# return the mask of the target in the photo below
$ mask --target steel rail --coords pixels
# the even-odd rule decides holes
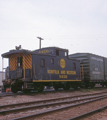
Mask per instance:
[[[36,105],[23,107],[15,108],[16,109],[12,108],[14,109],[9,109],[0,111],[0,114],[2,114],[6,113],[4,114],[8,113],[18,111],[16,112],[25,110],[30,109],[30,110],[34,108],[37,109],[41,108],[42,107],[47,107],[55,105],[67,104],[72,103],[78,102],[86,100],[94,99],[97,98],[105,96],[103,95],[100,96],[90,97],[74,100],[70,100],[68,101],[69,100],[65,101],[59,102],[44,104]]]
[[[104,93],[107,93],[107,92],[98,92],[100,93],[87,94],[79,95],[66,97],[62,97],[50,99],[42,100],[37,101],[25,102],[12,104],[2,105],[0,105],[0,108],[8,107],[13,106],[11,107],[17,106],[29,104],[32,104],[44,102],[56,101],[59,100],[70,99],[78,97],[81,97],[89,96],[93,95],[91,96],[96,95]]]
[[[21,95],[26,95],[23,93],[0,93],[0,97],[12,96]]]
[[[12,119],[10,120],[23,120],[28,119],[34,117],[38,117],[39,115],[39,117],[43,115],[47,114],[58,111],[63,110],[77,106],[88,103],[100,100],[106,98],[107,98],[107,96],[103,96],[105,97],[102,97],[91,100],[79,103],[78,103],[71,105],[63,107],[58,108],[51,110],[39,113],[25,116]]]
[[[78,120],[84,117],[86,117],[92,114],[96,113],[105,109],[107,109],[107,106],[105,106],[100,108],[99,108],[95,110],[88,112],[84,114],[82,114],[78,116],[68,119],[69,120]]]

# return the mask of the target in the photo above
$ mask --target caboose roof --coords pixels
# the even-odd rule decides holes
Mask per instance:
[[[1,56],[5,58],[9,58],[12,54],[15,54],[20,53],[18,54],[22,53],[25,54],[23,53],[32,54],[39,54],[35,52],[38,52],[36,51],[43,50],[47,50],[45,49],[51,50],[49,49],[53,50],[51,49],[63,51],[66,52],[68,52],[68,49],[65,49],[57,47],[46,47],[44,48],[43,48],[32,51],[24,49],[17,50],[17,49],[10,50],[10,51],[3,54]]]
[[[32,51],[27,50],[23,49],[19,50],[10,50],[10,51],[3,54],[1,56],[5,58],[9,58],[12,54],[15,54],[20,53],[18,54],[23,53],[27,54],[26,53],[28,54],[32,54]]]
[[[63,51],[68,52],[68,49],[65,49],[57,47],[47,47],[39,49],[32,51],[34,52],[40,50],[50,49],[54,49]]]

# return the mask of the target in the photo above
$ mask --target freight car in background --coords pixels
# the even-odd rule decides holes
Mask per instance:
[[[84,76],[84,80],[82,82],[82,86],[84,86],[86,88],[90,87],[94,87],[97,83],[102,85],[103,87],[105,84],[107,88],[107,58],[99,56],[94,54],[88,53],[76,53],[74,54],[69,55],[69,58],[73,58],[79,60],[80,60],[81,64],[81,69],[83,69],[84,73],[85,74],[81,74]]]
[[[11,87],[12,92],[15,93],[18,91],[22,91],[27,92],[33,90],[43,91],[45,85],[46,86],[53,86],[55,89],[56,90],[61,87],[65,89],[66,90],[70,88],[71,87],[76,88],[80,86],[81,84],[80,65],[80,61],[78,60],[70,59],[68,56],[68,51],[69,50],[56,47],[50,47],[39,49],[40,50],[31,51],[23,49],[19,48],[21,47],[16,47],[16,49],[14,50],[10,50],[10,51],[3,54],[2,55],[3,59],[6,58],[10,59],[9,60],[9,66],[6,71],[6,76],[7,76],[5,80],[3,80],[3,84],[5,89],[8,87]]]

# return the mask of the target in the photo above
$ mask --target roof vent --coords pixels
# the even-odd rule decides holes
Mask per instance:
[[[15,46],[16,50],[20,50],[21,49],[21,45],[17,46]]]

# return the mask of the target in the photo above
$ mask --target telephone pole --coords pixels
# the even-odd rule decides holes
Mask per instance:
[[[40,45],[39,49],[41,49],[41,40],[45,40],[43,38],[39,37],[37,37],[40,41],[39,47]]]

